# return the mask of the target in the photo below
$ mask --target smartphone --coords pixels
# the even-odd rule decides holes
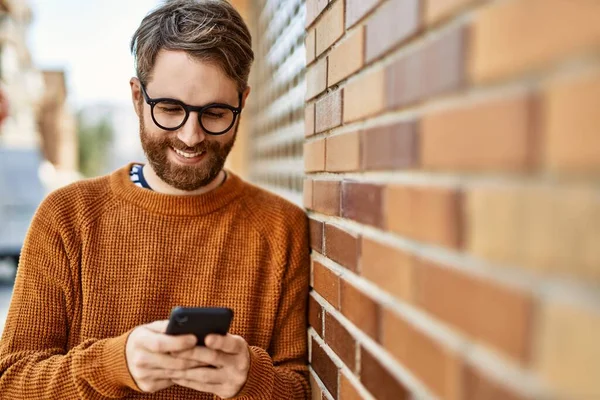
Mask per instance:
[[[171,335],[194,334],[197,339],[197,346],[205,346],[205,337],[210,334],[216,334],[225,335],[228,333],[233,316],[233,310],[228,308],[190,307],[176,307],[172,309],[166,333]]]

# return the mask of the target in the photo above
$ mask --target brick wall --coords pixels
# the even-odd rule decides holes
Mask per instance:
[[[239,159],[240,151],[244,153],[243,161],[231,166],[239,174],[264,187],[300,205],[302,204],[303,172],[304,111],[306,52],[304,46],[304,26],[306,11],[304,0],[251,0],[248,21],[251,30],[256,61],[253,67],[250,82],[252,88],[248,104],[248,110],[244,112],[242,119],[244,126],[248,128],[250,135],[248,139],[240,132],[235,148]]]
[[[411,398],[481,399],[600,398],[600,48],[600,0],[306,0],[306,85],[303,200],[310,217],[312,257],[310,309],[311,377],[315,399],[396,399]]]

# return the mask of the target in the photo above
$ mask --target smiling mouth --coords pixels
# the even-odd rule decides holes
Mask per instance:
[[[177,154],[185,158],[191,159],[202,155],[206,152],[205,151],[195,152],[193,153],[185,152],[175,148],[172,148]]]

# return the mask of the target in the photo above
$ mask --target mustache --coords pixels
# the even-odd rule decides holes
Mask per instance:
[[[176,139],[167,140],[168,144],[173,148],[177,150],[192,153],[207,151],[210,147],[206,141],[204,141],[192,147],[187,146],[186,144]]]

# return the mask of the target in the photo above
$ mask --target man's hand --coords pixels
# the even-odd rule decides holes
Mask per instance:
[[[173,372],[186,370],[203,365],[195,361],[176,357],[170,353],[185,351],[194,348],[196,344],[196,337],[192,335],[173,336],[164,334],[169,321],[163,320],[140,326],[134,329],[129,336],[126,345],[126,359],[129,370],[135,382],[143,392],[155,392],[174,385],[171,379]]]
[[[180,359],[210,366],[195,367],[187,370],[173,371],[172,380],[176,384],[199,391],[212,393],[224,398],[229,398],[238,394],[246,382],[250,365],[249,347],[245,340],[239,336],[229,334],[225,336],[217,335],[208,335],[205,340],[206,347],[198,347],[173,354]]]

